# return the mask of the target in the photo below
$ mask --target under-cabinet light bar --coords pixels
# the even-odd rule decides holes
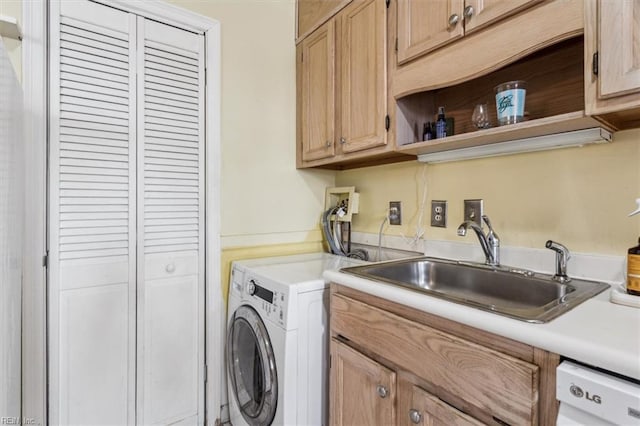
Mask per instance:
[[[593,128],[562,133],[515,140],[473,147],[423,154],[418,155],[418,161],[428,163],[435,163],[455,161],[530,152],[572,147],[581,147],[588,144],[593,144],[608,143],[612,141],[612,133],[605,129],[597,127]]]

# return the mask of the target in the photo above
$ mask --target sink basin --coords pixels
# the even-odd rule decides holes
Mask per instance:
[[[554,281],[551,276],[513,268],[504,267],[496,268],[481,264],[426,257],[344,268],[340,271],[375,281],[381,281],[433,296],[528,322],[539,323],[547,322],[592,297],[609,288],[608,284],[584,280],[574,279],[565,284]]]

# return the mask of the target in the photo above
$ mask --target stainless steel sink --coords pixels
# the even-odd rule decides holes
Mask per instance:
[[[343,268],[342,272],[377,281],[381,281],[452,301],[528,322],[539,323],[547,322],[592,297],[609,288],[608,284],[597,282],[575,279],[567,283],[559,283],[550,276],[507,267],[491,267],[480,264],[425,257]]]

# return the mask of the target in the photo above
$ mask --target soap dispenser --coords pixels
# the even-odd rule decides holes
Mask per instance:
[[[640,237],[638,240],[639,245],[631,248],[628,250],[627,263],[627,284],[626,289],[628,294],[640,296]],[[640,213],[640,197],[636,201],[638,207],[636,210],[629,214],[630,217]]]
[[[627,293],[633,295],[640,296],[640,237],[638,240],[639,245],[631,248],[628,250],[627,265]]]

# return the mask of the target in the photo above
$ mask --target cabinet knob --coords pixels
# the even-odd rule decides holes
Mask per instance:
[[[166,265],[165,269],[167,273],[174,273],[176,268],[174,263],[171,263]]]
[[[343,137],[340,138],[340,143],[343,144],[347,143],[346,142],[346,139]]]
[[[332,142],[328,140],[326,142],[326,147],[329,148],[332,146]]]
[[[466,19],[470,19],[473,15],[474,14],[474,10],[473,6],[469,5],[467,6],[466,6],[463,13]]]
[[[421,422],[422,418],[421,412],[415,409],[410,409],[409,412],[409,417],[413,424],[418,424]]]
[[[377,391],[378,395],[382,398],[386,398],[388,394],[388,390],[385,386],[381,385],[378,385],[377,387]]]
[[[449,17],[448,24],[449,22],[449,27],[453,27],[456,26],[460,19],[459,15],[457,14],[453,14]]]

